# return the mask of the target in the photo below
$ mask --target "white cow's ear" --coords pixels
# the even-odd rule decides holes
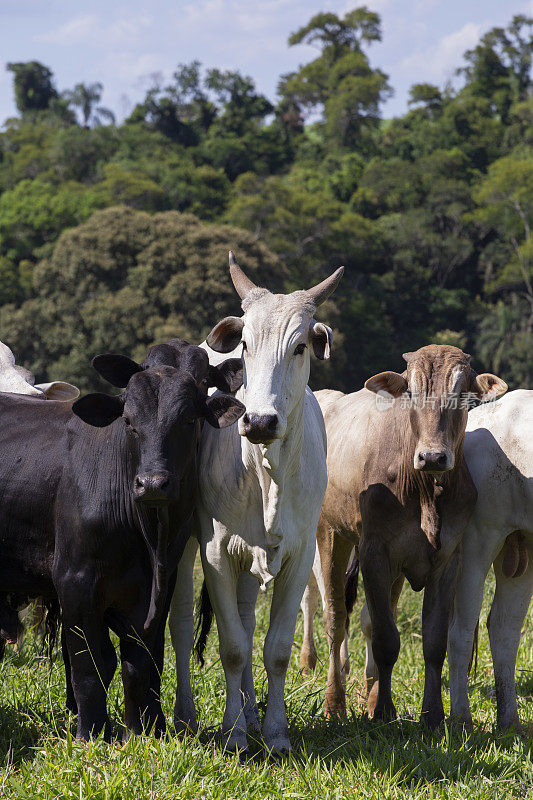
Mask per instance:
[[[502,379],[495,375],[490,373],[484,373],[474,377],[473,383],[474,385],[473,390],[474,392],[482,402],[493,400],[507,392],[508,386]]]
[[[392,371],[386,371],[369,378],[365,383],[365,388],[375,393],[385,392],[393,397],[399,397],[407,390],[408,386],[407,381],[403,375]]]
[[[34,387],[41,390],[45,395],[48,400],[70,401],[75,400],[80,396],[80,390],[75,386],[63,381],[54,381],[49,383],[38,384]]]
[[[315,356],[321,360],[326,360],[330,358],[332,341],[332,329],[324,324],[311,319],[309,326],[309,340],[312,345]]]
[[[244,323],[243,319],[235,316],[228,316],[220,321],[211,331],[206,338],[206,343],[209,347],[217,352],[227,353],[233,351],[239,344],[241,340]]]

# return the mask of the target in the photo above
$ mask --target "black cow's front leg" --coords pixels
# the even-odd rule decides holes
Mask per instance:
[[[106,739],[110,739],[110,730],[106,704],[109,681],[109,667],[102,653],[103,622],[91,616],[75,616],[70,614],[64,616],[64,637],[70,662],[73,694],[78,713],[77,736],[82,739],[87,740],[103,731]]]
[[[449,621],[455,590],[460,557],[459,551],[455,551],[445,566],[432,572],[425,588],[423,606],[423,648],[425,667],[425,678],[421,720],[432,728],[437,727],[444,719],[441,686],[442,669],[446,653]]]
[[[133,635],[129,638],[121,639],[120,646],[124,692],[125,714],[125,726],[130,733],[139,735],[144,732],[154,731],[155,735],[161,735],[165,729],[165,722],[159,696],[160,676],[154,679],[152,670],[159,671],[159,661],[162,667],[162,652],[164,641],[159,642],[163,637],[159,635],[155,645],[146,643]]]
[[[61,641],[62,653],[65,670],[66,694],[66,706],[67,710],[74,714],[78,714],[78,710],[73,688],[71,670],[71,665],[64,625],[63,626],[61,632]]]

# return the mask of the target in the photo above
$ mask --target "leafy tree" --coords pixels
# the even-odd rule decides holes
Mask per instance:
[[[381,40],[380,16],[363,7],[347,13],[342,19],[332,13],[321,13],[314,16],[307,25],[295,32],[289,39],[289,45],[318,43],[322,53],[310,63],[300,67],[298,71],[282,77],[278,90],[283,99],[299,109],[304,109],[309,113],[323,112],[328,140],[338,146],[363,147],[368,141],[368,130],[376,127],[379,120],[379,105],[391,92],[387,77],[381,70],[371,68],[361,45]]]
[[[176,336],[184,337],[193,342],[200,342],[219,319],[231,313],[239,313],[239,302],[230,282],[227,265],[227,251],[233,247],[252,279],[275,290],[282,289],[285,272],[277,257],[242,230],[226,226],[202,224],[195,216],[169,212],[152,215],[122,207],[97,212],[85,223],[63,234],[50,257],[39,262],[33,274],[34,297],[20,306],[4,305],[0,310],[0,339],[9,341],[19,360],[38,374],[68,377],[85,389],[103,385],[90,366],[91,357],[101,351],[120,351],[141,359],[150,344]]]
[[[96,82],[91,84],[79,83],[73,89],[63,92],[62,97],[66,100],[68,105],[78,109],[81,115],[83,127],[87,129],[92,125],[101,125],[105,121],[111,123],[115,123],[115,116],[112,111],[102,106],[98,106],[103,92],[103,83]]]
[[[14,81],[15,99],[18,110],[22,114],[29,112],[44,110],[48,108],[53,100],[59,97],[53,82],[53,73],[49,68],[36,61],[26,62],[8,63],[6,69],[14,74]]]

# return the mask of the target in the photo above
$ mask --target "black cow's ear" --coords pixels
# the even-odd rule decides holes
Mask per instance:
[[[205,419],[212,427],[221,429],[230,426],[240,418],[245,412],[245,406],[233,396],[225,394],[211,396],[204,401],[205,405],[203,413]]]
[[[124,402],[122,398],[101,393],[94,393],[83,396],[73,403],[72,409],[75,415],[88,424],[97,427],[106,427],[122,415],[124,407]]]
[[[243,319],[235,316],[229,316],[218,322],[206,338],[206,342],[209,347],[215,351],[225,353],[230,352],[236,348],[241,340],[244,323]]]
[[[209,387],[215,387],[223,392],[234,393],[243,385],[243,366],[242,359],[233,358],[226,360],[217,366],[209,365],[208,383]]]
[[[95,356],[92,360],[92,365],[99,374],[106,380],[114,386],[121,388],[126,387],[131,377],[138,372],[142,371],[143,367],[133,360],[124,355],[111,353],[106,353]]]

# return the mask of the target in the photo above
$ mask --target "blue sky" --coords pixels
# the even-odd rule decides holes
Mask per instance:
[[[253,77],[261,91],[274,98],[278,76],[313,58],[317,50],[310,47],[287,47],[287,37],[319,11],[332,11],[341,15],[363,2],[315,0],[133,0],[127,2],[63,0],[0,0],[1,57],[0,80],[0,122],[15,112],[10,74],[5,71],[7,61],[39,60],[53,69],[60,91],[80,82],[101,81],[106,88],[102,102],[122,118],[144,94],[156,74],[168,79],[177,63],[198,59],[205,65],[238,70]],[[371,63],[388,73],[396,94],[384,107],[385,117],[406,111],[408,88],[417,81],[441,84],[453,78],[463,52],[474,45],[485,31],[494,26],[505,26],[516,12],[533,15],[533,0],[367,0],[367,5],[382,16],[383,41],[369,48]]]

